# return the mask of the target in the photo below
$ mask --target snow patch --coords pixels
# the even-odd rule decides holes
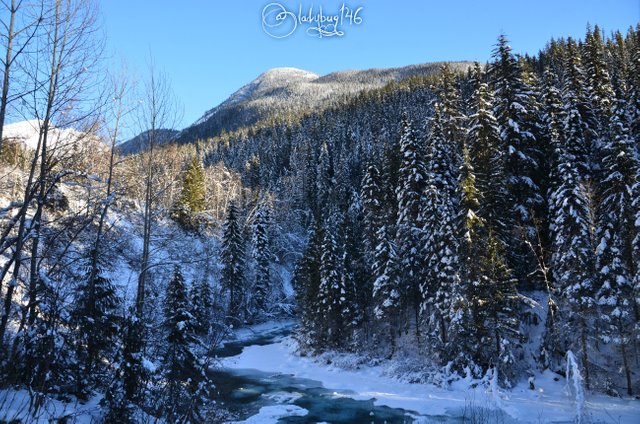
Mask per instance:
[[[496,414],[502,411],[517,422],[547,422],[551,421],[572,422],[577,417],[574,396],[567,396],[564,380],[549,370],[536,375],[536,390],[530,390],[528,381],[524,381],[507,391],[500,390],[498,406],[495,395],[498,389],[477,381],[459,380],[444,388],[429,384],[417,384],[399,381],[388,374],[382,365],[372,366],[360,363],[356,368],[346,370],[335,365],[341,361],[335,360],[330,364],[317,362],[315,358],[301,357],[296,354],[297,345],[293,339],[285,338],[275,343],[262,346],[246,346],[240,355],[222,360],[222,366],[233,369],[254,370],[292,375],[297,378],[303,378],[321,382],[325,388],[339,392],[349,392],[348,397],[358,400],[374,400],[374,404],[404,409],[426,417],[443,416],[460,417],[467,407],[496,408]],[[590,418],[595,421],[634,423],[640,415],[640,402],[636,400],[613,398],[603,395],[585,395],[585,402],[589,404]]]
[[[245,423],[248,424],[277,424],[281,418],[295,416],[305,416],[308,414],[308,410],[294,405],[274,405],[262,407],[259,412],[259,413],[251,417],[244,421],[232,423],[235,424]]]

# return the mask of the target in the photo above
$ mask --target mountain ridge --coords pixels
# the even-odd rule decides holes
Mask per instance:
[[[309,71],[289,67],[269,69],[236,91],[223,102],[206,112],[195,122],[181,131],[176,137],[177,141],[185,143],[216,136],[225,131],[229,132],[243,127],[250,126],[263,119],[306,109],[323,109],[334,104],[341,98],[354,96],[366,90],[380,88],[393,81],[397,82],[412,76],[428,76],[437,73],[445,63],[455,71],[467,70],[473,64],[469,61],[435,62],[410,65],[402,67],[341,70],[324,75],[319,75]]]
[[[340,70],[323,75],[293,67],[279,67],[268,69],[249,82],[238,89],[218,105],[208,110],[196,121],[180,131],[171,130],[170,136],[165,138],[163,142],[175,141],[184,144],[217,136],[224,132],[230,132],[253,125],[264,119],[316,109],[321,110],[336,104],[341,99],[353,97],[364,91],[380,88],[392,82],[397,82],[413,76],[428,76],[437,74],[445,63],[449,65],[453,71],[465,71],[474,63],[470,61],[452,61],[454,62],[431,62],[400,67]],[[144,149],[140,139],[144,135],[140,134],[130,140],[120,144],[120,151],[125,154],[136,153]]]

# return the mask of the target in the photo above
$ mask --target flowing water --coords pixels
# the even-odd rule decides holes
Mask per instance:
[[[350,391],[327,389],[318,381],[294,377],[296,370],[292,369],[291,374],[271,373],[261,371],[224,368],[219,368],[211,371],[211,376],[216,385],[217,401],[240,418],[244,419],[257,413],[261,407],[283,403],[296,405],[307,410],[308,414],[304,416],[293,416],[279,419],[283,423],[313,423],[326,422],[334,424],[360,423],[391,424],[410,423],[414,421],[407,410],[374,405],[373,400],[356,400],[350,397],[354,394]],[[217,351],[218,357],[228,357],[240,354],[244,347],[255,345],[266,345],[274,342],[290,333],[291,326],[271,333],[259,335],[249,340],[227,343]]]

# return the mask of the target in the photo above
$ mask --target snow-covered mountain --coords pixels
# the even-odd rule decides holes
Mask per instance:
[[[322,109],[340,100],[356,95],[365,90],[379,88],[391,82],[418,75],[427,76],[438,72],[443,64],[442,61],[396,68],[340,71],[323,76],[307,71],[291,67],[270,69],[238,90],[222,103],[208,111],[192,125],[182,131],[176,138],[181,142],[189,142],[218,135],[223,131],[232,131],[242,127],[252,125],[263,119],[289,113],[297,113],[302,111]],[[471,62],[449,62],[453,70],[465,70],[471,66]]]
[[[72,128],[64,128],[50,127],[48,133],[48,148],[57,151],[62,151],[70,149],[76,149],[89,144],[93,147],[106,148],[95,136],[89,136],[85,133]],[[29,149],[34,150],[37,148],[40,135],[41,124],[39,120],[27,120],[9,124],[4,126],[3,131],[3,139],[12,142],[17,142],[22,144]]]

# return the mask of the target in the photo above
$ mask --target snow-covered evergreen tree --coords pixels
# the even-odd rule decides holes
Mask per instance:
[[[510,213],[513,217],[515,233],[508,235],[507,243],[510,261],[518,278],[523,281],[536,269],[536,262],[526,241],[535,240],[536,234],[535,221],[535,213],[543,203],[540,186],[540,165],[538,159],[541,153],[533,132],[536,123],[531,121],[533,116],[530,110],[532,94],[530,88],[523,82],[521,68],[512,53],[505,36],[501,34],[493,54],[494,62],[490,68],[489,73],[495,94],[494,112],[500,128],[500,134],[505,151],[504,165],[507,189],[510,200]],[[504,237],[505,233],[498,236]]]
[[[258,208],[253,226],[253,248],[252,255],[256,265],[253,295],[253,311],[254,315],[259,316],[265,313],[267,309],[271,285],[271,277],[270,268],[273,257],[271,250],[271,246],[269,230],[269,213],[266,205]]]
[[[81,281],[75,289],[76,294],[71,313],[71,322],[74,329],[74,340],[76,344],[76,353],[79,363],[77,368],[78,374],[76,383],[80,394],[84,394],[92,380],[97,379],[105,370],[95,369],[101,368],[102,360],[111,356],[116,335],[121,321],[117,311],[120,301],[115,286],[105,274],[103,263],[97,263],[95,276],[92,272],[91,258],[85,262],[82,268],[83,276]]]
[[[481,245],[484,228],[484,220],[477,215],[480,205],[480,193],[476,185],[476,176],[469,149],[465,145],[463,149],[463,158],[459,176],[460,204],[460,212],[458,230],[459,245],[460,282],[456,290],[451,293],[451,322],[449,332],[449,346],[444,350],[443,354],[454,366],[459,371],[467,369],[474,375],[479,377],[483,374],[477,352],[481,350],[478,323],[475,319],[478,314],[477,310],[478,306],[476,289],[480,284],[480,256],[485,246]]]
[[[141,326],[134,313],[132,310],[124,321],[120,334],[121,346],[114,361],[114,377],[105,394],[105,421],[123,423],[133,423],[133,412],[135,403],[141,401],[141,383],[147,378],[147,373],[142,364],[143,358],[143,344]]]
[[[584,135],[587,151],[591,157],[594,153],[594,145],[597,144],[598,130],[598,123],[592,102],[593,98],[585,71],[579,48],[575,40],[571,38],[567,40],[564,64],[564,73],[565,71],[563,90],[563,96],[567,96],[567,93],[573,93],[569,96],[574,99],[574,103],[580,115],[581,120],[584,126]],[[592,162],[593,158],[589,158],[590,171],[592,171],[596,164]]]
[[[401,160],[398,175],[398,185],[396,191],[398,212],[396,226],[396,242],[400,275],[402,303],[413,311],[416,327],[416,334],[419,335],[419,309],[422,302],[419,285],[424,268],[424,258],[419,242],[423,224],[418,220],[421,218],[420,211],[423,200],[426,177],[424,154],[419,144],[411,123],[407,116],[403,116],[401,124],[400,149]],[[405,322],[404,326],[409,326],[410,322]]]
[[[363,215],[365,259],[370,266],[372,265],[378,241],[376,235],[377,231],[386,221],[385,217],[386,213],[385,208],[385,194],[382,185],[380,170],[376,164],[372,163],[368,165],[361,184],[361,194]]]
[[[334,347],[340,346],[343,339],[345,331],[344,319],[350,306],[347,297],[347,291],[341,265],[341,250],[337,237],[337,233],[343,218],[334,210],[328,216],[323,225],[323,238],[321,246],[320,275],[320,284],[318,292],[317,316],[322,318],[320,341]]]
[[[501,244],[489,227],[486,232],[481,232],[479,242],[483,244],[484,248],[480,256],[479,280],[474,284],[473,309],[475,313],[474,320],[478,325],[476,337],[480,351],[476,352],[484,367],[492,366],[498,368],[500,377],[508,379],[515,375],[516,361],[521,345],[520,323],[518,318],[519,308],[519,297],[516,287],[517,281],[512,274],[506,263],[505,253]]]
[[[325,141],[320,147],[315,180],[316,184],[315,190],[317,198],[317,205],[318,211],[323,211],[330,200],[334,200],[333,195],[336,181],[335,180],[333,160],[329,146]]]
[[[293,278],[293,285],[294,285],[300,318],[301,333],[304,337],[303,341],[307,345],[315,345],[318,339],[320,321],[317,314],[318,310],[319,292],[321,281],[320,269],[322,250],[323,233],[320,225],[314,224],[309,232],[308,241],[301,257],[297,263]]]
[[[372,282],[370,278],[371,274],[366,265],[364,258],[365,254],[362,242],[362,205],[358,193],[352,193],[347,200],[349,206],[344,216],[340,230],[340,265],[342,277],[342,285],[345,290],[345,304],[342,310],[345,338],[345,342],[351,342],[349,349],[359,349],[358,341],[353,338],[355,329],[364,324],[372,304]]]
[[[438,99],[442,116],[443,133],[445,137],[451,145],[451,151],[456,153],[452,158],[455,162],[451,164],[454,169],[458,168],[461,158],[459,154],[466,135],[464,130],[465,126],[465,117],[462,112],[462,104],[457,80],[457,76],[451,69],[450,64],[446,63],[441,68],[437,89]]]
[[[162,355],[162,372],[166,386],[163,391],[163,415],[171,422],[176,422],[187,419],[200,419],[200,395],[201,385],[206,379],[195,350],[198,341],[195,331],[195,319],[190,310],[190,304],[187,294],[187,289],[180,269],[176,264],[173,275],[167,286],[163,307],[164,319],[162,325],[165,334],[166,340]]]
[[[228,319],[235,322],[242,321],[242,308],[245,286],[245,253],[244,240],[239,221],[238,210],[234,201],[229,204],[222,241],[221,261],[223,266],[221,278],[222,285],[229,294]]]
[[[189,299],[191,307],[190,311],[193,317],[193,323],[195,334],[202,339],[208,335],[212,324],[214,303],[212,291],[209,282],[203,278],[192,284],[189,294]]]
[[[583,49],[582,55],[584,66],[587,86],[586,88],[591,97],[590,102],[595,115],[597,125],[596,130],[601,141],[606,137],[606,129],[611,116],[615,100],[615,96],[605,57],[605,47],[599,27],[596,25],[592,31],[588,28]]]
[[[445,196],[452,201],[456,198],[457,194],[458,166],[456,141],[450,138],[447,132],[447,127],[452,126],[451,122],[446,122],[450,118],[441,112],[441,107],[439,103],[434,103],[434,115],[430,121],[429,125],[430,131],[427,141],[426,170],[426,181],[435,188],[438,194]]]
[[[564,337],[568,345],[558,345],[562,342],[558,340],[551,347],[560,351],[548,352],[556,357],[564,357],[565,349],[580,352],[587,388],[589,384],[589,359],[591,338],[590,331],[595,313],[595,267],[592,201],[589,188],[581,177],[577,161],[568,146],[581,144],[582,140],[574,139],[583,137],[580,127],[574,126],[581,119],[576,108],[568,108],[564,135],[554,143],[556,147],[557,169],[554,173],[559,179],[558,185],[551,194],[549,202],[554,211],[550,226],[553,251],[551,262],[556,289],[564,307],[559,310],[570,325],[579,331],[569,332],[563,331],[555,337]]]
[[[562,150],[560,145],[562,136],[564,132],[565,116],[562,94],[559,88],[559,83],[557,74],[549,68],[544,72],[543,92],[543,101],[542,120],[544,124],[544,137],[548,144],[545,149],[545,151],[549,160],[547,166],[548,170],[547,197],[549,201],[550,194],[558,187],[558,169],[559,155]],[[548,201],[547,204],[548,209],[547,213],[551,218],[554,213],[554,205]]]
[[[613,342],[619,347],[627,382],[627,393],[632,394],[631,373],[627,348],[634,323],[637,319],[633,297],[633,273],[637,265],[634,261],[632,244],[636,229],[635,224],[637,212],[634,208],[632,194],[640,166],[633,144],[623,110],[623,105],[619,102],[611,113],[609,137],[603,145],[604,156],[601,174],[600,189],[603,197],[598,211],[598,223],[597,270],[600,276],[600,286],[597,294],[598,302],[603,311],[602,318],[604,322],[603,339],[608,342]]]
[[[626,45],[629,51],[628,57],[629,61],[629,66],[628,94],[629,102],[628,109],[631,134],[635,140],[640,140],[640,44],[638,35],[636,30],[635,37],[633,37],[633,30],[631,29],[628,36]]]
[[[389,231],[386,226],[381,226],[377,232],[377,238],[379,243],[376,249],[373,270],[374,282],[373,287],[374,309],[374,317],[379,322],[383,333],[386,333],[389,338],[388,340],[392,347],[391,352],[392,356],[395,349],[395,334],[402,305],[400,279],[398,278],[399,268],[398,260],[394,243]]]
[[[428,164],[427,179],[429,186],[426,191],[421,218],[423,225],[423,239],[426,268],[421,286],[421,296],[422,300],[421,313],[429,317],[430,333],[436,333],[437,337],[433,340],[433,344],[444,346],[448,341],[447,333],[453,292],[458,288],[458,242],[456,234],[458,207],[457,170],[455,166],[456,161],[454,152],[456,147],[454,140],[448,139],[439,104],[434,105],[434,116],[430,123],[430,134],[428,140]]]
[[[506,177],[504,172],[505,150],[496,118],[493,113],[493,96],[485,81],[485,77],[480,65],[476,63],[473,73],[473,91],[471,99],[469,126],[467,134],[468,146],[472,160],[477,190],[482,200],[476,213],[495,229],[500,240],[504,243],[509,239],[509,233],[514,221],[508,212],[509,196],[506,187]]]

